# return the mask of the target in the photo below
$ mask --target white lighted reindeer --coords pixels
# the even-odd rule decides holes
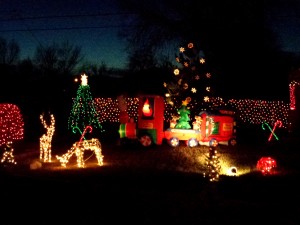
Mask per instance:
[[[77,158],[77,165],[80,169],[85,167],[84,156],[84,151],[86,150],[90,150],[94,152],[96,156],[98,163],[99,167],[103,165],[103,158],[101,144],[99,140],[95,138],[93,138],[89,140],[81,140],[77,142],[75,142],[71,148],[66,153],[61,156],[56,156],[56,157],[60,162],[63,167],[66,167],[66,165],[73,154],[75,153],[75,154]]]
[[[45,119],[44,118],[44,114],[42,114],[41,116],[40,114],[40,119],[44,128],[47,130],[46,134],[43,134],[40,138],[40,160],[43,162],[51,162],[51,155],[52,139],[55,129],[55,119],[53,114],[50,115],[50,125],[47,124]]]
[[[86,150],[90,150],[94,152],[92,153],[95,153],[98,163],[99,167],[103,165],[103,160],[102,149],[100,141],[96,138],[93,138],[89,140],[85,140],[84,138],[85,134],[87,131],[92,132],[92,127],[90,126],[86,126],[83,132],[79,141],[74,143],[70,150],[66,151],[68,152],[66,153],[61,156],[56,156],[56,157],[60,162],[63,167],[66,167],[66,165],[73,154],[75,153],[75,154],[77,158],[77,166],[81,168],[85,168],[84,155],[84,151]],[[74,128],[79,128],[77,127],[76,127]]]

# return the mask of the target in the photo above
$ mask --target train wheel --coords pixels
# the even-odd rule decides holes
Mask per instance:
[[[175,137],[171,137],[173,138],[170,138],[169,142],[168,140],[169,144],[170,145],[173,147],[175,147],[179,146],[179,139]]]
[[[212,138],[209,142],[209,146],[216,147],[218,145],[218,141],[214,138]]]
[[[139,140],[141,144],[145,147],[147,147],[151,145],[152,145],[152,140],[150,136],[148,135],[144,135],[142,136],[141,136]]]
[[[198,142],[196,138],[190,138],[187,142],[187,146],[190,147],[196,147],[198,144]]]
[[[235,138],[231,138],[230,140],[229,138],[228,145],[228,146],[232,147],[236,146],[237,142]]]

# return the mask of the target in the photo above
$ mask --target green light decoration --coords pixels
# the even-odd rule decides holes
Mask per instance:
[[[100,129],[101,132],[104,131],[102,126],[100,122],[100,116],[97,110],[96,111],[95,103],[90,90],[90,86],[87,83],[87,77],[84,73],[81,77],[82,82],[77,91],[77,95],[73,102],[72,108],[68,119],[68,129],[72,130],[73,134],[76,128],[80,131],[83,130],[88,126],[90,126],[97,129]]]
[[[262,125],[262,129],[265,130],[264,124],[265,125],[266,125],[271,132],[269,137],[268,140],[269,141],[271,141],[273,135],[277,141],[279,140],[278,136],[274,133],[276,132],[274,132],[277,126],[282,127],[282,122],[279,120],[277,120],[274,125],[273,129],[271,129],[271,128],[267,122],[263,122]]]
[[[182,102],[182,107],[177,110],[179,115],[180,115],[179,119],[176,125],[175,124],[175,128],[182,129],[190,129],[191,127],[191,125],[189,123],[190,119],[189,117],[190,111],[187,107],[187,105],[190,101],[192,99],[188,98]]]

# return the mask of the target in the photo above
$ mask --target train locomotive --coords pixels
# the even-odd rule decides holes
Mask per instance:
[[[163,96],[153,95],[139,95],[138,114],[136,123],[132,118],[130,119],[120,121],[119,132],[121,143],[125,143],[125,140],[137,140],[142,146],[146,147],[154,145],[161,145],[164,139],[170,146],[177,147],[181,142],[190,147],[194,147],[200,145],[207,145],[209,146],[219,144],[234,146],[237,144],[236,137],[236,123],[234,117],[234,112],[229,110],[220,110],[216,112],[201,111],[192,123],[192,129],[185,129],[175,128],[176,121],[170,121],[170,125],[166,130],[164,127],[164,118],[165,102]]]

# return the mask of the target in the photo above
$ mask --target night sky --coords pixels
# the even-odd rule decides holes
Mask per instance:
[[[117,36],[118,29],[127,24],[120,10],[119,11],[112,0],[103,0],[99,1],[93,0],[66,0],[62,1],[34,0],[5,0],[0,2],[0,36],[8,40],[14,39],[18,42],[21,48],[21,58],[31,57],[39,44],[47,46],[54,42],[59,43],[66,41],[73,45],[81,47],[83,55],[85,56],[85,61],[100,65],[103,61],[110,67],[123,67],[125,62],[124,43]]]
[[[265,0],[265,9],[264,13],[265,19],[266,24],[270,25],[272,29],[275,33],[277,35],[277,39],[283,51],[298,53],[300,53],[300,0]]]
[[[62,1],[30,0],[5,0],[0,2],[0,36],[8,40],[15,39],[21,48],[21,59],[28,57],[32,58],[34,51],[39,44],[47,46],[54,42],[61,43],[68,40],[73,45],[81,47],[84,58],[84,62],[99,65],[103,62],[110,67],[121,68],[126,65],[125,41],[118,38],[117,34],[120,29],[129,25],[130,21],[124,19],[124,13],[128,16],[124,10],[118,8],[114,0],[66,0]],[[300,53],[300,0],[264,0],[261,4],[264,11],[264,17],[261,22],[272,28],[282,51]],[[239,91],[246,91],[244,83],[249,85],[247,92],[251,92],[253,88],[264,90],[272,85],[260,84],[259,88],[257,81],[247,81],[242,77],[236,77],[228,80],[228,86],[232,83],[239,83],[242,87]],[[257,48],[257,59],[253,58],[248,66],[241,66],[246,71],[255,64],[260,63],[255,60],[261,60],[259,51],[261,50]],[[267,70],[262,71],[252,70],[257,74],[261,73],[266,76]],[[238,90],[235,84],[228,89],[234,89]],[[278,81],[276,85],[281,85],[282,81],[276,78]],[[271,90],[277,92],[277,86]],[[236,66],[234,61],[229,66]],[[272,82],[277,82],[272,77]],[[283,92],[288,92],[287,87]],[[256,36],[261,34],[252,34]],[[261,38],[263,44],[263,35]]]

